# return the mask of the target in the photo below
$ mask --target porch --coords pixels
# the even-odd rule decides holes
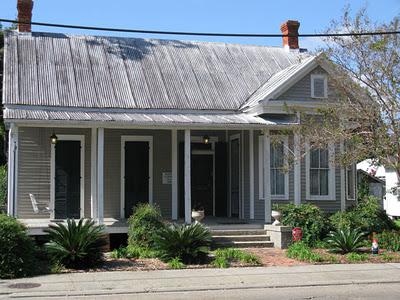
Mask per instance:
[[[264,151],[264,143],[269,144],[268,130],[250,129],[217,129],[213,128],[193,129],[67,128],[59,128],[20,126],[13,128],[15,140],[19,146],[15,156],[17,164],[15,179],[16,189],[15,193],[16,203],[13,214],[26,223],[32,232],[39,233],[53,220],[62,220],[68,218],[92,218],[105,225],[110,233],[122,233],[127,231],[126,221],[136,203],[151,203],[159,206],[165,219],[180,222],[190,223],[192,208],[203,208],[206,213],[205,223],[211,226],[235,226],[250,227],[259,224],[270,223],[271,197],[266,202],[261,192],[270,193],[270,176],[263,176],[265,164],[269,164],[269,147]],[[50,212],[33,213],[29,197],[30,193],[34,194],[40,204],[49,203]],[[50,140],[51,135],[56,135],[57,142],[52,144]]]

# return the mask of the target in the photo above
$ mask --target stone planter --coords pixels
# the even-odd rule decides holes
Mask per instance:
[[[271,216],[273,217],[275,221],[271,224],[276,226],[281,225],[281,224],[280,220],[282,216],[281,212],[273,210],[271,212]]]
[[[204,220],[204,210],[199,210],[197,211],[192,211],[191,216],[195,221],[195,223],[200,223],[203,218]]]

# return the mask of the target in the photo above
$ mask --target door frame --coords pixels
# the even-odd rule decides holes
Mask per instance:
[[[85,135],[75,135],[63,134],[61,135],[57,135],[57,141],[80,141],[80,178],[80,218],[84,218],[85,191],[84,186],[84,181],[85,151]],[[51,179],[50,186],[50,201],[49,205],[50,209],[50,218],[53,219],[55,218],[55,146],[57,145],[51,144],[51,156],[50,175]]]
[[[120,189],[121,187],[120,194],[120,218],[125,220],[125,178],[124,180],[125,174],[125,143],[133,141],[134,142],[148,142],[149,146],[149,182],[148,186],[149,192],[148,191],[149,200],[148,198],[149,204],[153,204],[153,136],[147,136],[125,135],[121,135],[121,157],[120,180]]]
[[[228,217],[232,217],[232,209],[231,211],[232,205],[231,201],[232,187],[231,189],[232,183],[232,176],[231,155],[232,157],[231,151],[231,147],[232,141],[237,139],[239,143],[239,175],[238,173],[239,179],[239,199],[238,218],[240,219],[242,218],[241,207],[242,205],[241,200],[242,190],[241,183],[242,177],[241,173],[242,167],[242,151],[241,144],[242,146],[241,137],[241,133],[237,133],[229,136],[229,161],[228,165],[229,173],[229,185],[228,183],[229,188],[228,201],[229,201],[227,206],[228,208]]]
[[[211,145],[211,150],[192,150],[191,148],[191,154],[198,155],[212,155],[213,159],[213,215],[215,218],[215,143],[219,141],[217,136],[210,136],[209,138],[209,142]],[[203,137],[201,136],[191,136],[191,143],[204,143],[203,141]]]

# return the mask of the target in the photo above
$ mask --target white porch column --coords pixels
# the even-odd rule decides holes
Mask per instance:
[[[97,197],[98,201],[97,206],[97,214],[98,222],[99,224],[103,224],[104,218],[104,128],[99,128],[98,130],[97,153]]]
[[[271,212],[272,206],[271,195],[270,174],[270,141],[269,130],[266,130],[264,134],[264,192],[265,214],[265,223],[270,224],[271,222]]]
[[[17,198],[16,194],[17,190],[17,174],[18,174],[17,170],[18,164],[17,165],[18,133],[18,127],[13,123],[12,123],[9,130],[9,138],[8,161],[8,189],[7,202],[8,206],[7,207],[7,211],[8,215],[13,216],[17,216]]]
[[[97,216],[97,150],[97,128],[92,128],[91,131],[91,218],[96,220]]]
[[[301,145],[300,136],[297,132],[294,135],[294,186],[294,204],[296,205],[300,205],[301,203]]]
[[[178,218],[178,180],[177,176],[178,176],[177,172],[178,168],[177,161],[178,161],[177,152],[177,131],[178,130],[175,129],[171,130],[171,154],[172,152],[171,161],[172,164],[171,169],[172,180],[171,184],[172,184],[171,188],[172,210],[172,220],[177,220]]]
[[[191,130],[187,129],[184,132],[184,192],[185,214],[185,223],[190,225],[191,221],[191,136],[190,131]]]
[[[341,201],[341,211],[345,211],[346,207],[346,188],[345,173],[346,171],[344,166],[341,166],[340,171],[340,177],[341,195],[340,197]],[[340,154],[342,155],[344,152],[344,143],[343,139],[341,139],[340,144]]]
[[[250,219],[254,219],[254,130],[249,130],[249,177],[250,185],[249,189],[250,195]]]

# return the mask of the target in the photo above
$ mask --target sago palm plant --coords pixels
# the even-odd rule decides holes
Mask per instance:
[[[107,244],[104,233],[104,227],[95,224],[94,220],[85,220],[81,219],[77,222],[74,220],[68,219],[66,224],[60,223],[54,224],[50,224],[48,229],[44,230],[49,234],[49,242],[45,245],[51,257],[55,260],[61,263],[66,267],[80,269],[93,266],[103,258],[102,248]]]
[[[363,245],[365,235],[366,234],[356,229],[344,228],[339,230],[331,232],[327,235],[326,241],[331,249],[331,250],[338,251],[344,254],[346,253],[353,252]]]
[[[174,225],[165,228],[156,236],[154,245],[161,258],[167,261],[176,258],[180,259],[183,263],[187,264],[204,260],[207,255],[208,254],[211,242],[211,234],[209,230],[199,223],[188,225]]]

